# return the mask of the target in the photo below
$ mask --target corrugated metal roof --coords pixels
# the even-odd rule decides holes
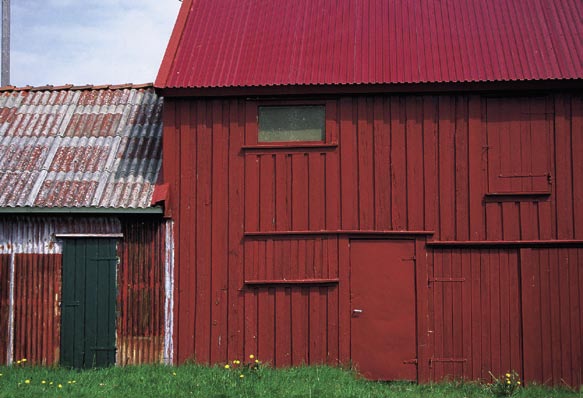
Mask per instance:
[[[583,78],[583,0],[277,0],[185,0],[155,85],[162,88],[186,88],[297,85],[371,84],[505,81]]]
[[[140,85],[64,87],[12,88],[0,88],[0,207],[48,207],[149,208],[161,164],[162,110],[163,102],[150,85]]]

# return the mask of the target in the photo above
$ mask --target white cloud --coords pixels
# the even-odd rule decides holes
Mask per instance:
[[[64,0],[22,0],[13,4],[12,28],[11,85],[74,84],[137,83],[152,82],[155,78],[181,3],[177,0],[86,0],[82,1]]]

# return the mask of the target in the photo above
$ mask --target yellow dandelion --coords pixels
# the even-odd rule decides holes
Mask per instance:
[[[234,360],[233,363],[236,364],[240,364],[240,361],[238,360]]]
[[[23,363],[27,361],[27,360],[28,359],[25,358],[21,359],[21,363],[22,361]]]
[[[19,360],[17,360],[16,363],[18,365],[22,362]]]
[[[58,388],[62,388],[63,387],[62,384],[58,384]]]
[[[172,372],[173,376],[176,376],[176,372]]]
[[[507,384],[511,384],[511,381],[509,380],[507,380]]]
[[[242,374],[241,373],[239,377],[241,378],[244,378],[244,375]]]
[[[25,382],[25,384],[30,384],[30,380],[28,379],[26,379]]]
[[[72,384],[72,381],[69,380],[67,383],[70,384]]]
[[[43,380],[42,379],[41,384],[46,384],[46,382],[47,381]]]
[[[506,373],[506,377],[509,378],[511,377],[511,374],[510,373]]]
[[[259,364],[257,363],[260,363],[260,361],[256,359],[255,362],[255,363]]]
[[[225,369],[229,369],[230,367],[227,363],[224,367]]]
[[[520,385],[522,383],[519,381],[517,381],[517,384]]]
[[[4,374],[0,373],[0,377],[4,376],[2,375]]]
[[[72,384],[75,384],[77,382],[74,380],[73,379]]]
[[[249,356],[250,359],[254,359],[256,357],[252,354],[250,355]]]

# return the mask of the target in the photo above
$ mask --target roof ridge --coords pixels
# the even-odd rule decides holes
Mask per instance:
[[[130,89],[153,88],[154,86],[153,82],[146,83],[140,83],[136,84],[132,83],[114,84],[92,85],[94,84],[80,85],[75,85],[71,84],[59,85],[56,86],[47,84],[43,86],[32,86],[28,85],[19,87],[10,85],[0,87],[0,92],[23,91],[50,91],[73,90],[111,90]]]

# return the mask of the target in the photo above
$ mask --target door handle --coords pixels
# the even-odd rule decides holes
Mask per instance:
[[[358,314],[363,313],[363,310],[361,309],[354,309],[351,311],[355,314]]]

